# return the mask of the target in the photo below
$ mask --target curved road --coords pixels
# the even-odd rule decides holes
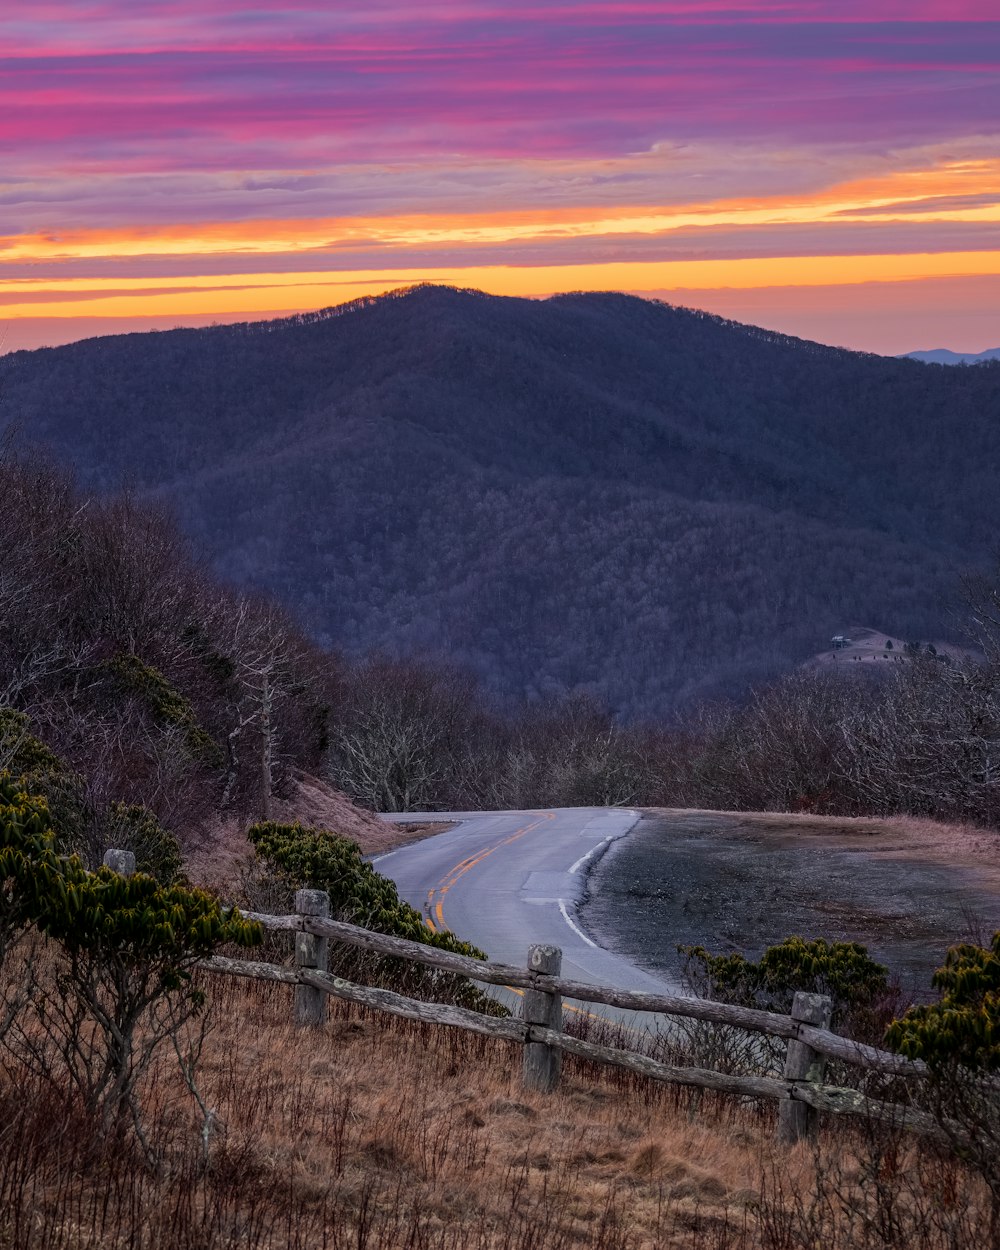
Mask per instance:
[[[630,809],[577,808],[522,811],[382,814],[384,819],[398,823],[454,821],[457,827],[376,858],[377,870],[394,881],[402,898],[421,911],[431,928],[448,929],[486,951],[491,959],[524,966],[529,945],[542,943],[561,947],[563,975],[574,979],[651,992],[677,992],[678,988],[596,945],[580,925],[575,912],[584,892],[587,871],[612,841],[627,834],[640,817]],[[621,1018],[623,1013],[601,1008],[601,1014]]]

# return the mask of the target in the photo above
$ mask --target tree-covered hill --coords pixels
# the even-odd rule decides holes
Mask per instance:
[[[113,337],[7,357],[3,369],[0,419],[75,465],[87,485],[110,491],[129,481],[142,494],[171,503],[181,523],[225,575],[267,587],[298,609],[317,637],[358,650],[371,645],[439,653],[470,663],[501,691],[528,692],[583,686],[630,713],[668,712],[679,700],[736,689],[816,651],[851,621],[867,619],[904,638],[947,635],[947,604],[959,571],[984,561],[1000,532],[1000,364],[957,370],[836,350],[621,294],[579,294],[532,302],[443,288],[419,288],[316,315],[260,324]]]

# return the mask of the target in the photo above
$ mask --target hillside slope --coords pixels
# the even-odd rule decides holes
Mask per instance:
[[[683,699],[729,691],[814,653],[851,620],[877,619],[901,637],[944,636],[957,571],[987,557],[1000,523],[1000,366],[947,370],[831,349],[616,293],[571,295],[533,302],[441,288],[419,288],[313,316],[253,325],[114,337],[12,356],[5,361],[1,419],[75,464],[90,486],[107,490],[126,482],[173,505],[182,523],[227,576],[268,586],[300,610],[317,636],[354,648],[375,645],[443,653],[472,665],[503,691],[587,687],[632,714],[664,712]]]

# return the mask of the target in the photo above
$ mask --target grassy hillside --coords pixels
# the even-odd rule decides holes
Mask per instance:
[[[839,351],[632,297],[595,294],[528,302],[442,288],[423,288],[317,315],[255,325],[115,337],[9,357],[3,374],[2,419],[76,464],[88,484],[108,490],[129,479],[142,493],[171,502],[186,529],[226,575],[270,588],[302,612],[317,637],[355,649],[376,645],[445,653],[472,665],[498,690],[529,693],[582,686],[632,713],[664,712],[680,700],[734,690],[814,653],[851,621],[875,619],[901,637],[941,637],[957,571],[986,557],[1000,522],[995,476],[1000,459],[1000,367],[951,370]]]
[[[288,1024],[289,992],[284,986],[211,982],[212,1025],[198,1068],[198,1092],[212,1115],[207,1132],[171,1055],[157,1074],[148,1105],[156,1114],[150,1136],[165,1160],[159,1173],[143,1167],[137,1151],[103,1143],[29,1077],[17,1089],[0,1079],[0,1247],[22,1250],[104,1250],[152,1245],[187,1250],[607,1250],[861,1250],[892,1243],[927,1250],[990,1244],[982,1188],[955,1164],[924,1148],[838,1121],[825,1128],[816,1157],[808,1147],[776,1148],[772,1112],[730,1100],[701,1097],[570,1059],[559,1092],[549,1096],[521,1090],[518,1052],[502,1042],[369,1015],[338,1003],[322,1031],[295,1032]],[[899,1240],[877,1240],[888,1220]]]

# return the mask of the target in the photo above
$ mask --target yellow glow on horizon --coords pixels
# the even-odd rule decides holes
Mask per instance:
[[[232,320],[312,309],[421,282],[477,287],[495,294],[540,297],[567,290],[615,290],[655,292],[823,286],[847,288],[867,283],[1000,275],[1000,250],[823,255],[822,227],[835,224],[909,222],[1000,223],[1000,158],[942,161],[846,181],[807,193],[682,204],[550,207],[507,211],[232,221],[44,232],[0,237],[0,320],[156,317],[220,317]],[[812,226],[811,255],[795,256],[524,264],[477,263],[479,247],[531,243],[536,259],[548,243],[638,237],[668,239],[674,232],[704,230],[704,251],[709,251],[715,229]],[[200,262],[228,257],[280,259],[287,271],[205,275]],[[61,263],[122,260],[129,276],[86,278],[60,275]],[[458,264],[414,267],[410,256],[413,249],[465,249]],[[376,267],[337,270],[337,249],[358,250],[377,249]],[[168,277],[139,275],[138,267],[155,267],[157,257],[179,258],[190,272]],[[4,280],[3,263],[38,262],[37,277]],[[295,256],[321,257],[326,269],[307,272]]]
[[[747,290],[775,287],[850,286],[878,282],[907,282],[928,278],[1000,275],[1000,250],[942,253],[723,259],[529,266],[472,266],[468,267],[244,274],[163,278],[39,279],[0,282],[0,319],[222,315],[274,314],[322,307],[420,282],[429,282],[479,288],[495,294],[538,298],[568,290],[668,291],[672,289]],[[64,293],[65,300],[24,303],[10,302],[5,297],[30,291]]]
[[[685,229],[888,222],[901,218],[907,222],[1000,223],[1000,159],[947,163],[838,184],[809,194],[658,205],[585,206],[437,215],[419,214],[348,218],[270,219],[20,234],[0,239],[0,260],[11,262],[183,256],[197,257],[312,252],[347,246],[384,248],[390,265],[392,249],[464,246],[635,235],[654,236]],[[982,199],[981,203],[954,204],[954,197]]]

